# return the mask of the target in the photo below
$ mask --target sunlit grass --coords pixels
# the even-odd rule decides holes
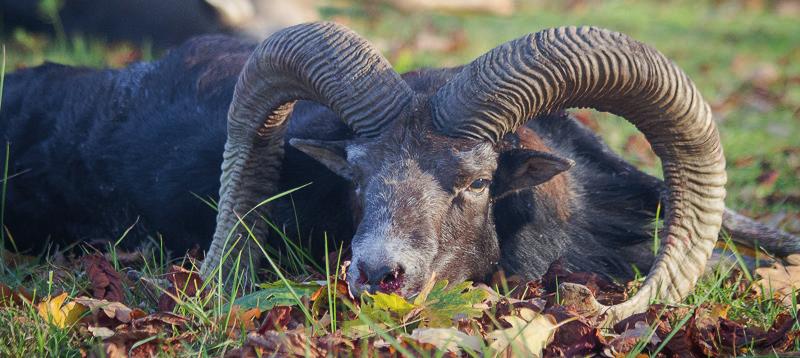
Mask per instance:
[[[255,269],[242,264],[242,254],[232,256],[233,264],[228,266],[226,276],[216,271],[198,292],[207,293],[194,295],[177,294],[173,311],[189,320],[189,325],[180,333],[193,335],[193,340],[182,343],[181,354],[192,355],[221,355],[244,344],[245,334],[244,328],[234,326],[234,303],[238,297],[258,288],[245,286],[243,278],[255,274],[247,271]],[[704,304],[729,306],[728,317],[750,325],[764,328],[771,326],[778,314],[787,309],[771,299],[741,294],[740,283],[749,286],[753,284],[747,267],[739,256],[732,241],[728,240],[727,260],[723,260],[700,280],[694,292],[680,305],[691,308]],[[21,307],[0,309],[0,354],[16,356],[22,354],[49,355],[57,351],[69,355],[87,351],[103,352],[101,339],[90,339],[73,329],[64,329],[53,326],[44,321],[33,305],[26,304]],[[88,278],[82,270],[58,265],[48,259],[62,254],[52,252],[3,272],[0,281],[11,286],[22,286],[30,289],[35,297],[47,297],[59,292],[68,292],[73,298],[89,290]],[[124,288],[128,305],[152,312],[157,310],[157,297],[164,292],[155,284],[164,277],[171,264],[198,269],[184,257],[171,258],[154,243],[150,243],[151,250],[143,250],[143,261],[139,267],[127,267],[118,261],[118,245],[108,245],[106,256],[114,267],[120,267],[123,273],[133,271],[143,278]],[[321,323],[319,318],[309,311],[299,294],[294,294],[296,308],[304,311],[306,332],[309,337],[335,332],[343,327],[343,322],[337,321],[335,310],[344,309],[357,316],[359,321],[399,352],[415,356],[424,351],[406,351],[417,347],[402,344],[397,337],[411,332],[406,328],[415,321],[385,327],[357,308],[347,301],[338,300],[328,285],[328,314],[331,319],[327,325]],[[304,276],[298,272],[287,272],[270,258],[267,272],[292,292],[293,279]],[[334,287],[338,269],[332,269],[332,261],[325,260],[323,273]],[[671,326],[676,330],[689,321],[689,315],[676,318]],[[470,352],[471,356],[492,353],[487,346],[480,352]],[[252,232],[250,227],[239,221],[249,236]],[[125,237],[124,233],[114,244],[119,244]],[[512,294],[508,290],[498,289],[506,295]],[[163,338],[172,337],[172,333],[166,332]],[[645,346],[643,342],[637,349],[641,351]],[[269,258],[269,253],[262,251]]]

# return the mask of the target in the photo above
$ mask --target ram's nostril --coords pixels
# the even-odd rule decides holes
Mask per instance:
[[[390,283],[395,280],[396,276],[394,272],[388,272],[379,282],[379,284],[385,284]]]
[[[403,285],[404,281],[404,268],[398,265],[393,269],[383,276],[378,286],[380,291],[390,293],[398,291]]]

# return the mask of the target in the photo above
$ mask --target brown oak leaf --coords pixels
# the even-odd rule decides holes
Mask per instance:
[[[92,297],[97,299],[118,302],[124,302],[124,293],[122,287],[121,276],[106,258],[100,254],[87,255],[83,257],[84,267],[92,287]]]
[[[544,349],[544,357],[555,357],[564,356],[566,357],[594,355],[600,354],[606,346],[606,342],[599,329],[590,322],[571,309],[561,306],[554,306],[546,310],[545,313],[554,316],[559,325],[555,332],[552,342]]]

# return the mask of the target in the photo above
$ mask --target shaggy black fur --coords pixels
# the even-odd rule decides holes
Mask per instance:
[[[111,239],[120,234],[140,216],[142,220],[136,227],[138,232],[163,233],[169,247],[184,249],[198,242],[205,242],[214,226],[215,212],[192,195],[217,197],[222,148],[225,140],[225,118],[237,75],[253,46],[226,37],[207,37],[192,41],[171,52],[161,60],[150,63],[138,63],[121,70],[95,70],[47,64],[7,75],[0,124],[0,136],[12,146],[6,224],[22,248],[40,245],[49,237],[60,242],[100,238]]]
[[[121,70],[97,70],[64,66],[49,63],[7,75],[0,121],[0,138],[11,145],[11,162],[5,222],[20,248],[40,248],[48,240],[60,243],[117,238],[128,227],[138,221],[131,234],[135,238],[162,235],[168,248],[181,252],[197,245],[206,247],[215,226],[215,211],[197,198],[217,198],[227,111],[239,71],[255,45],[225,36],[208,36],[194,39],[167,54],[163,59],[149,63],[138,63]],[[288,145],[283,187],[295,187],[312,182],[312,186],[294,197],[304,231],[321,233],[314,224],[324,222],[341,223],[348,229],[325,228],[338,237],[350,237],[352,221],[348,211],[329,209],[347,203],[346,183],[313,160]],[[331,139],[349,135],[349,130],[324,107],[311,103],[299,103],[288,132],[291,137]],[[287,201],[278,204],[287,210],[278,210],[277,223],[293,221],[292,204]],[[322,209],[319,202],[331,204]]]

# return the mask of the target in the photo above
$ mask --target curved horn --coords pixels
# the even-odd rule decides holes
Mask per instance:
[[[446,134],[496,141],[537,115],[571,107],[591,107],[623,116],[643,132],[662,161],[669,194],[666,238],[644,284],[635,296],[621,304],[605,308],[606,322],[613,322],[635,313],[644,311],[651,299],[680,300],[688,294],[701,274],[717,239],[724,208],[725,163],[718,133],[709,107],[687,76],[659,52],[622,34],[592,27],[547,29],[506,43],[478,58],[435,95],[433,109],[434,125]]]
[[[386,124],[406,115],[408,105],[412,99],[412,91],[381,55],[365,40],[347,28],[333,23],[321,22],[292,26],[272,35],[257,47],[246,63],[237,82],[228,115],[227,134],[222,169],[220,194],[216,229],[211,246],[201,269],[201,275],[206,278],[223,261],[235,260],[238,249],[234,250],[230,260],[224,258],[237,238],[234,232],[244,234],[240,237],[248,250],[253,244],[244,231],[233,229],[244,215],[260,202],[276,194],[283,153],[283,138],[287,119],[296,100],[310,100],[329,106],[358,136],[369,137],[376,136]],[[264,224],[260,223],[253,226],[255,236],[261,238],[265,233]],[[249,215],[244,222],[250,227],[261,219],[256,215]],[[243,261],[258,260],[259,256],[243,257]]]

